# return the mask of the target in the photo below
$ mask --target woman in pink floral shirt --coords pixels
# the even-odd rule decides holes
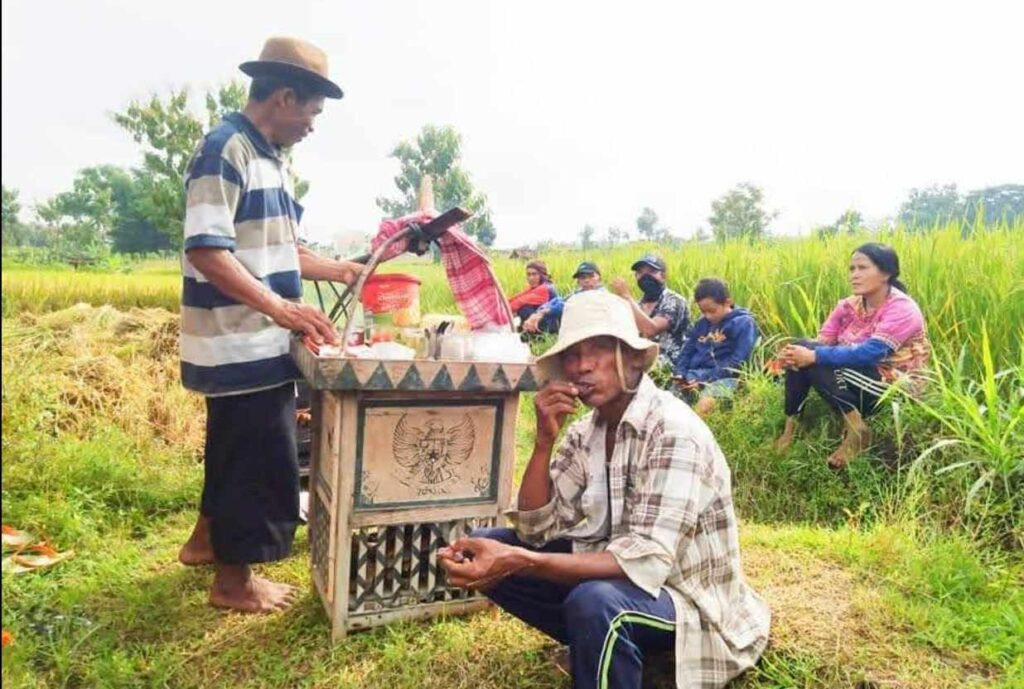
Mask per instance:
[[[840,301],[821,328],[815,341],[804,340],[784,348],[779,358],[786,369],[786,425],[775,446],[782,451],[788,450],[797,429],[797,419],[812,387],[844,417],[846,429],[842,443],[827,461],[834,468],[841,468],[870,444],[871,432],[864,419],[875,410],[878,400],[891,385],[898,382],[916,390],[923,381],[920,375],[931,354],[922,312],[899,280],[900,270],[898,257],[892,248],[884,244],[866,243],[852,253],[849,269],[853,295]]]

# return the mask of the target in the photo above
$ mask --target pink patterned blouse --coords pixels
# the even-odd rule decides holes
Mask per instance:
[[[892,288],[886,300],[880,307],[870,314],[866,311],[863,297],[851,296],[840,301],[820,329],[817,339],[825,344],[847,346],[860,344],[871,338],[880,340],[892,349],[893,353],[878,364],[879,372],[885,382],[891,383],[905,376],[917,383],[919,378],[916,374],[926,366],[930,357],[931,348],[927,335],[925,322],[917,303],[902,291]]]

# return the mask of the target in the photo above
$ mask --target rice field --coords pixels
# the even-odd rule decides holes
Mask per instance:
[[[115,272],[103,272],[87,270],[75,270],[65,265],[9,265],[5,258],[2,276],[2,311],[4,317],[24,312],[39,313],[60,310],[82,303],[98,306],[111,305],[121,309],[158,307],[177,312],[181,288],[180,268],[176,260],[150,261],[134,269]]]
[[[683,244],[671,248],[637,243],[618,247],[597,247],[587,252],[563,250],[542,254],[561,293],[573,290],[572,272],[582,259],[596,260],[606,278],[630,275],[630,264],[646,251],[658,251],[667,261],[669,286],[688,297],[700,277],[719,276],[730,283],[736,302],[752,310],[766,336],[795,337],[813,334],[839,299],[849,294],[845,270],[851,250],[871,236],[839,236],[824,241],[814,238],[771,240],[763,243]],[[998,366],[1019,363],[1024,331],[1024,223],[972,234],[966,239],[959,224],[924,233],[898,231],[882,239],[897,248],[902,266],[902,278],[926,315],[933,344],[957,357],[962,349],[971,370],[981,371],[980,347],[984,328]],[[75,272],[69,268],[3,266],[3,315],[8,316],[25,311],[43,312],[65,308],[83,302],[98,306],[108,304],[118,308],[161,307],[177,312],[180,295],[180,275],[176,261],[145,264],[136,270],[120,273]],[[400,259],[386,265],[384,270],[412,272],[422,277],[421,301],[424,311],[452,312],[455,307],[440,265],[404,262]],[[525,284],[523,261],[494,258],[495,271],[507,295],[515,294]],[[316,294],[309,287],[306,298],[313,300]]]
[[[300,530],[295,557],[260,570],[307,592],[294,610],[261,619],[220,614],[205,604],[209,572],[178,567],[174,553],[190,529],[201,485],[202,400],[183,391],[178,380],[177,340],[180,275],[176,261],[147,262],[117,273],[7,264],[3,271],[3,519],[77,555],[51,571],[31,575],[4,574],[3,626],[14,642],[4,648],[3,683],[15,687],[379,687],[383,689],[569,687],[550,661],[556,645],[504,613],[402,624],[354,635],[338,646],[327,644],[325,616],[310,591],[307,532]],[[778,381],[754,369],[746,374],[743,393],[708,419],[732,469],[746,575],[773,608],[772,644],[757,668],[732,685],[737,689],[904,687],[918,689],[1024,686],[1024,309],[1024,225],[963,238],[958,226],[924,234],[898,233],[889,238],[900,253],[905,281],[926,314],[937,353],[931,393],[918,404],[898,401],[873,420],[878,442],[843,475],[830,471],[822,460],[836,444],[837,426],[820,400],[811,400],[805,432],[787,457],[768,449],[784,418]],[[812,333],[837,300],[846,295],[845,259],[866,236],[669,247],[634,245],[542,254],[563,293],[572,289],[572,271],[583,258],[597,261],[607,278],[628,274],[633,259],[658,249],[668,262],[670,286],[688,296],[698,278],[715,274],[731,282],[737,302],[754,310],[766,334],[776,338]],[[385,269],[421,275],[423,311],[451,311],[454,306],[440,266],[397,260]],[[517,474],[531,452],[535,419],[528,395],[518,421]],[[523,262],[497,258],[494,269],[508,295],[524,284]]]

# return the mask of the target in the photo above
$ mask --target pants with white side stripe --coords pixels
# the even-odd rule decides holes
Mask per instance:
[[[675,641],[675,610],[669,594],[663,589],[658,598],[653,598],[626,579],[587,581],[574,586],[563,585],[531,577],[514,575],[502,580],[485,594],[500,607],[529,625],[569,646],[574,689],[606,688],[637,689],[641,687],[644,659],[648,653],[673,649]],[[490,538],[521,547],[537,550],[519,540],[512,528],[492,528],[473,531],[472,537]],[[571,542],[565,538],[547,544],[539,550],[547,552],[571,552]]]
[[[815,389],[828,404],[844,414],[857,409],[865,418],[874,412],[879,398],[883,395],[887,388],[875,367],[852,368],[846,367],[835,368],[815,364],[806,368],[795,370],[787,370],[785,378],[785,412],[787,416],[794,416],[802,410],[811,389]],[[812,349],[821,344],[807,339],[796,343]]]

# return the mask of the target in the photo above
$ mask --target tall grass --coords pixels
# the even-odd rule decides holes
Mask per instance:
[[[976,536],[993,536],[1003,540],[1006,545],[1024,551],[1024,353],[1017,363],[1002,370],[996,368],[986,328],[982,327],[981,358],[984,372],[974,380],[965,371],[965,350],[961,349],[958,356],[948,352],[940,355],[933,368],[934,372],[930,393],[916,404],[939,429],[936,437],[914,462],[910,483],[919,490],[934,487],[935,481],[921,480],[922,474],[930,472],[936,477],[949,476],[944,485],[951,489],[962,508],[958,510]]]
[[[158,307],[173,311],[179,308],[181,285],[180,270],[176,261],[163,259],[134,264],[127,264],[117,271],[78,270],[58,265],[34,266],[4,262],[2,278],[2,313],[5,318],[24,312],[40,313],[64,309],[79,303],[86,303],[96,306],[111,305],[121,309]]]
[[[866,235],[829,238],[772,239],[761,243],[688,244],[672,247],[644,244],[595,248],[589,251],[559,251],[543,255],[560,291],[566,293],[575,288],[571,276],[577,263],[584,258],[597,261],[607,281],[616,276],[629,276],[631,262],[647,251],[661,252],[667,261],[669,286],[689,297],[699,278],[714,275],[729,281],[737,303],[752,309],[765,335],[786,337],[813,334],[839,299],[849,294],[846,271],[849,254],[861,242],[878,238]],[[987,324],[987,333],[997,368],[1019,360],[1024,333],[1024,219],[1013,225],[969,233],[958,222],[922,234],[904,230],[882,237],[899,251],[905,281],[926,316],[933,343],[952,352],[964,348],[965,364],[973,375],[981,372],[982,321]],[[159,306],[176,312],[180,297],[180,279],[175,261],[149,262],[115,275],[47,267],[19,269],[5,262],[3,274],[3,312],[6,317],[24,311],[51,311],[81,302],[125,308]],[[396,261],[382,270],[412,272],[424,278],[420,299],[425,311],[451,311],[456,307],[440,266]],[[494,262],[496,275],[509,296],[522,289],[525,283],[523,262],[498,257]],[[315,298],[311,288],[306,297]]]
[[[865,235],[817,239],[779,239],[757,244],[737,241],[720,244],[687,244],[676,248],[639,244],[621,248],[596,248],[588,252],[570,251],[541,256],[563,294],[574,287],[571,276],[578,262],[584,258],[597,261],[605,278],[630,275],[629,266],[646,251],[659,252],[667,261],[669,286],[689,298],[698,279],[714,275],[728,280],[736,302],[752,310],[765,334],[775,336],[813,335],[840,298],[850,295],[846,269],[851,251],[863,242],[879,238]],[[927,318],[931,340],[940,348],[965,349],[966,364],[973,373],[981,372],[982,322],[987,323],[991,351],[1001,365],[1018,361],[1024,336],[1024,219],[1016,224],[962,238],[962,228],[956,223],[929,233],[896,232],[881,239],[893,245],[900,256],[903,279]],[[499,260],[494,268],[506,290],[519,291],[525,283],[523,262]]]

